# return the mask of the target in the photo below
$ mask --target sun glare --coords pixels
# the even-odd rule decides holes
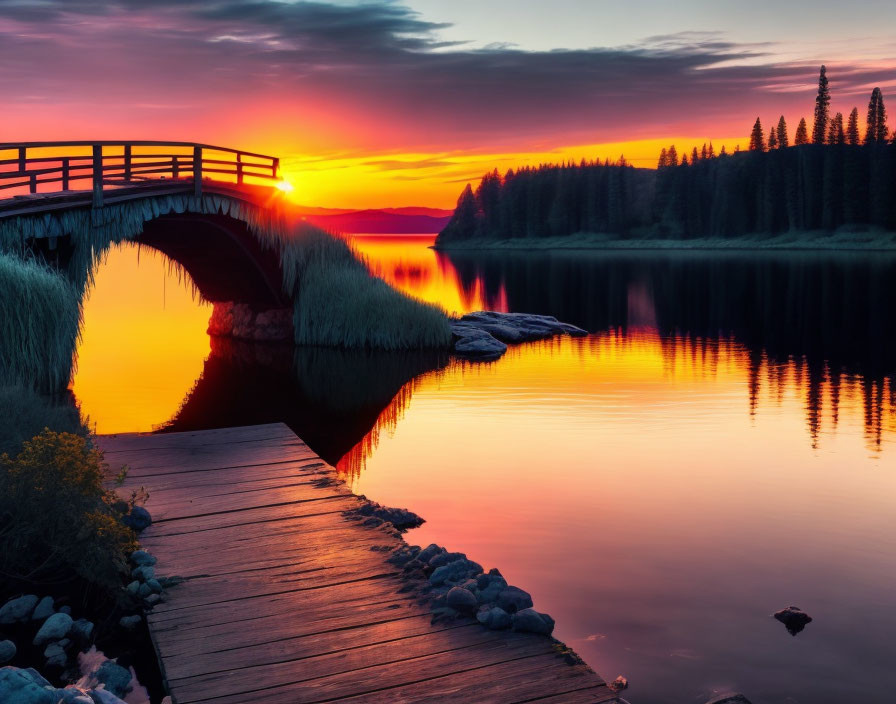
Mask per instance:
[[[281,180],[275,185],[278,189],[286,193],[290,193],[294,190],[294,186],[290,182],[285,180]]]

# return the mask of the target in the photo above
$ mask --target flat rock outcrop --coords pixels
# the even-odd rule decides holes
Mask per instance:
[[[491,311],[480,311],[467,314],[451,322],[451,326],[454,344],[453,349],[457,355],[473,360],[486,361],[497,359],[503,355],[508,345],[545,339],[559,335],[581,336],[588,335],[587,331],[570,324],[558,321],[556,317],[521,313],[502,313]]]

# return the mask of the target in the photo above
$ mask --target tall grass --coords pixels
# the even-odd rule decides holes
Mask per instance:
[[[52,397],[39,394],[24,384],[15,384],[7,386],[0,386],[0,455],[7,453],[12,456],[18,454],[24,442],[39,434],[45,427],[57,432],[66,432],[83,436],[88,435],[88,430],[80,415],[78,408],[72,403],[69,394]]]
[[[294,299],[294,318],[295,340],[297,344],[357,348],[375,348],[389,350],[434,348],[444,348],[450,343],[451,335],[447,318],[439,308],[411,298],[391,288],[387,283],[373,275],[345,242],[309,225],[298,225],[291,238],[285,239],[280,248],[285,291]]]
[[[25,385],[43,392],[55,392],[66,388],[71,376],[76,345],[79,337],[81,318],[80,296],[74,285],[48,267],[38,262],[0,254],[0,385]]]

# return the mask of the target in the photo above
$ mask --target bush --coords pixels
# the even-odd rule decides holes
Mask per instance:
[[[438,307],[411,298],[393,289],[384,281],[372,275],[346,242],[310,226],[299,226],[294,238],[282,244],[281,255],[285,290],[294,297],[294,316],[295,342],[299,344],[394,350],[403,349],[443,348],[449,346],[451,335],[446,315]]]
[[[0,573],[19,583],[67,582],[80,578],[111,592],[121,587],[123,577],[127,572],[126,555],[137,547],[134,533],[119,522],[119,515],[112,505],[118,497],[103,488],[105,469],[101,452],[88,446],[86,438],[70,433],[59,433],[46,429],[31,440],[24,443],[21,452],[13,458],[6,454],[0,456]]]
[[[21,383],[8,386],[0,386],[0,417],[3,421],[0,425],[0,454],[16,455],[21,449],[23,442],[35,436],[44,428],[86,436],[88,431],[76,408],[68,395],[58,399],[41,395]]]
[[[46,392],[53,392],[65,389],[71,377],[75,348],[78,340],[81,320],[80,298],[74,286],[47,266],[34,261],[0,254],[0,380],[0,384],[24,384]]]

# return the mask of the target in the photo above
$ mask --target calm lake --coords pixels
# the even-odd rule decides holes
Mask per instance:
[[[132,245],[112,250],[87,300],[74,392],[97,431],[182,430],[283,420],[346,477],[356,491],[388,505],[408,507],[428,520],[407,539],[422,546],[433,541],[462,552],[532,593],[537,607],[558,619],[555,633],[607,679],[626,675],[632,704],[696,704],[725,689],[743,691],[755,704],[891,702],[896,688],[893,637],[896,627],[896,255],[877,253],[835,254],[646,252],[438,253],[428,248],[433,237],[355,237],[372,270],[395,286],[456,313],[482,309],[550,314],[590,330],[591,336],[518,346],[496,363],[469,364],[435,354],[379,354],[305,350],[211,340],[205,333],[211,306],[197,300],[188,281],[161,255]],[[770,614],[793,604],[815,619],[794,637]]]

